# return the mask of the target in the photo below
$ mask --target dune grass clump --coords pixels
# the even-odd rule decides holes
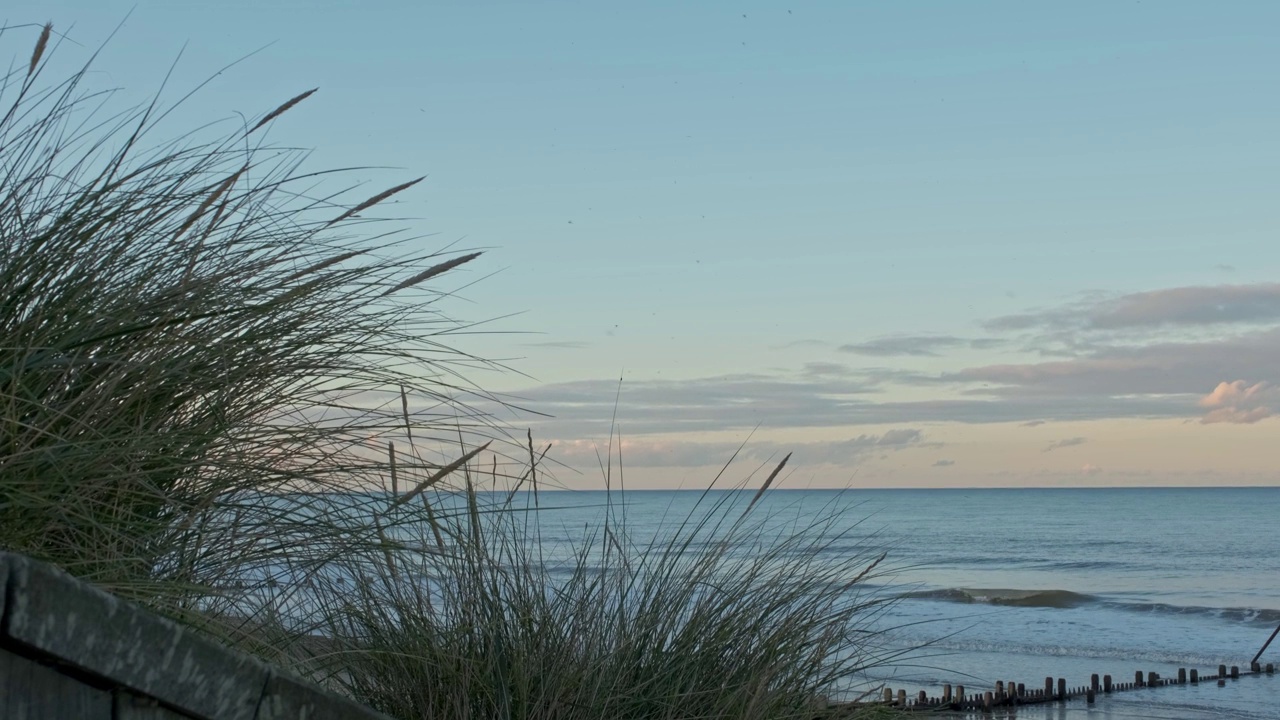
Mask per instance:
[[[582,542],[566,545],[543,542],[542,528],[557,526],[556,494],[543,494],[539,509],[527,484],[524,491],[482,496],[474,491],[432,498],[438,518],[411,543],[425,552],[398,555],[395,566],[374,561],[351,567],[320,593],[326,600],[327,635],[337,642],[331,659],[346,693],[396,717],[627,718],[791,718],[866,717],[868,710],[847,704],[869,688],[866,672],[900,657],[882,635],[890,597],[862,589],[882,573],[883,554],[848,542],[845,504],[835,503],[816,516],[788,515],[761,492],[704,493],[694,509],[647,538],[631,532],[612,494],[598,524],[585,530]],[[533,452],[521,482],[536,474]]]
[[[448,336],[466,328],[437,311],[432,285],[479,253],[408,253],[405,240],[365,217],[417,181],[348,201],[349,192],[313,196],[326,173],[304,172],[301,152],[266,143],[263,135],[309,97],[306,91],[254,120],[157,140],[172,105],[105,111],[109,95],[84,89],[88,65],[59,82],[42,82],[57,41],[45,25],[30,56],[20,59],[0,82],[0,548],[37,557],[402,718],[807,718],[833,716],[823,699],[849,690],[864,670],[891,660],[873,627],[885,601],[861,590],[883,557],[842,549],[832,514],[782,528],[761,513],[760,494],[705,495],[696,512],[653,539],[635,536],[610,504],[579,544],[561,548],[542,542],[542,523],[556,512],[537,498],[546,449],[516,461],[505,430],[470,400],[495,401],[464,380],[465,371],[493,366],[452,348]],[[483,460],[492,489],[476,489]]]
[[[0,547],[48,560],[122,595],[177,610],[206,603],[236,604],[259,586],[305,576],[332,559],[376,550],[376,533],[330,505],[327,496],[382,483],[394,463],[405,477],[440,466],[417,458],[388,456],[384,436],[404,432],[407,422],[422,440],[493,430],[491,422],[469,410],[468,399],[480,396],[459,374],[482,363],[449,347],[445,336],[464,328],[434,310],[431,283],[479,254],[414,254],[363,216],[416,182],[403,183],[362,202],[345,201],[350,192],[311,197],[323,174],[301,170],[302,152],[267,144],[262,135],[311,93],[304,93],[248,124],[211,125],[195,133],[157,139],[170,107],[158,103],[109,113],[110,94],[86,90],[87,65],[60,82],[42,82],[54,44],[45,25],[29,62],[15,63],[0,83]]]

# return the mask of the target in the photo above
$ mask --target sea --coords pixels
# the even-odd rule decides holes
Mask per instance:
[[[1129,682],[1137,671],[1175,678],[1180,667],[1212,675],[1220,664],[1245,668],[1280,623],[1280,488],[1194,488],[769,490],[751,511],[772,524],[765,534],[780,537],[821,516],[833,521],[823,531],[840,539],[823,548],[817,560],[836,563],[855,554],[887,554],[879,574],[861,588],[894,600],[875,621],[889,643],[905,653],[868,672],[862,683],[936,694],[944,683],[963,684],[970,693],[993,689],[997,681],[1016,681],[1040,689],[1046,677],[1066,679],[1069,686],[1087,685],[1093,672]],[[1107,696],[1088,707],[1083,700],[1018,708],[1017,718],[1280,718],[1280,677],[1245,677],[1219,688],[1215,682],[1135,691]],[[632,542],[676,533],[680,522],[719,502],[752,497],[753,491],[684,491],[544,492],[538,517],[547,545],[579,543],[607,512],[624,520]],[[1280,665],[1280,639],[1259,660]]]

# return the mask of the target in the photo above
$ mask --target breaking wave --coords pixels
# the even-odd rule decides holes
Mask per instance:
[[[970,588],[945,588],[905,593],[904,598],[960,603],[1042,608],[1067,609],[1088,606],[1142,613],[1201,616],[1215,618],[1229,622],[1273,626],[1280,622],[1280,610],[1236,607],[1222,608],[1106,600],[1098,596],[1062,590],[979,589]]]

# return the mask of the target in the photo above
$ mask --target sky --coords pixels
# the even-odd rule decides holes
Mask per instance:
[[[553,417],[503,416],[549,443],[568,487],[599,486],[598,456],[618,434],[628,487],[699,487],[741,446],[729,477],[759,480],[790,451],[783,487],[895,487],[1280,484],[1280,201],[1280,181],[1279,4],[1272,2],[488,2],[197,2],[16,0],[0,11],[4,26],[54,22],[58,61],[76,66],[105,42],[91,79],[139,102],[152,96],[169,73],[166,98],[213,78],[170,119],[177,126],[258,116],[306,89],[320,90],[271,126],[271,140],[312,150],[307,168],[363,166],[354,176],[374,191],[423,174],[428,179],[389,208],[428,248],[484,249],[483,257],[446,277],[460,291],[444,310],[479,325],[454,343],[512,369],[472,376],[476,383]],[[39,29],[12,26],[0,39],[8,57],[24,62]]]

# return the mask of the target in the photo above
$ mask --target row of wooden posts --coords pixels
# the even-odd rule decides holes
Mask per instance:
[[[967,695],[964,685],[944,685],[941,696],[930,698],[925,690],[914,697],[908,697],[906,689],[894,691],[887,687],[883,690],[883,702],[896,708],[908,710],[987,710],[1004,706],[1053,702],[1064,702],[1070,699],[1084,697],[1088,703],[1094,703],[1097,695],[1137,689],[1215,681],[1220,686],[1225,685],[1227,679],[1237,679],[1243,675],[1275,674],[1274,664],[1269,663],[1262,667],[1256,660],[1251,663],[1250,670],[1242,672],[1238,666],[1219,665],[1217,675],[1199,676],[1197,669],[1180,668],[1176,679],[1162,677],[1156,672],[1135,671],[1133,682],[1114,683],[1111,675],[1092,674],[1089,686],[1067,688],[1066,678],[1046,677],[1043,689],[1029,689],[1021,683],[997,681],[995,689]]]

